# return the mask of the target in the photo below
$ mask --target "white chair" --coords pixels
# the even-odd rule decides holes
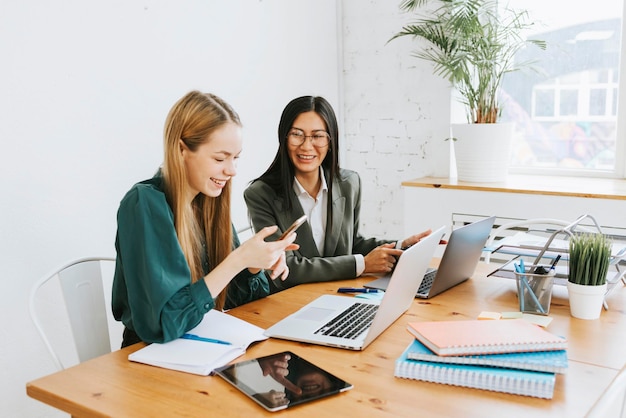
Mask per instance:
[[[31,318],[45,345],[52,357],[57,368],[61,370],[69,366],[68,361],[62,361],[59,351],[61,344],[52,344],[54,332],[45,332],[43,324],[47,318],[38,313],[38,306],[41,302],[42,298],[51,296],[50,286],[43,287],[53,279],[57,278],[61,293],[64,300],[74,345],[80,362],[111,352],[111,341],[109,333],[108,307],[105,300],[102,270],[102,262],[106,262],[113,266],[115,261],[115,257],[87,257],[68,262],[55,269],[38,280],[31,290],[29,301],[29,309]],[[63,345],[68,346],[67,342],[63,341]]]
[[[238,227],[236,227],[236,231],[239,239],[241,243],[242,243],[252,237],[255,233],[253,228],[249,221],[247,221]]]
[[[604,418],[609,417],[622,418],[626,418],[626,366],[624,366],[606,389],[587,414],[585,418]]]

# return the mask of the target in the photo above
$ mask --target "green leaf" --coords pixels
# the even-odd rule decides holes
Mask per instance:
[[[535,25],[526,10],[517,10],[506,7],[499,7],[498,0],[403,0],[400,5],[401,10],[416,15],[416,20],[405,26],[387,42],[406,36],[427,41],[427,46],[412,53],[415,57],[432,62],[434,74],[448,80],[462,96],[461,103],[467,107],[468,121],[476,123],[496,123],[502,111],[499,101],[499,91],[503,77],[507,73],[524,69],[532,69],[534,62],[515,62],[515,56],[521,49],[531,46],[546,49],[546,41],[526,39],[525,32]],[[434,3],[434,10],[427,13],[419,8]]]
[[[575,283],[585,285],[602,285],[606,283],[606,279],[611,256],[611,244],[606,235],[601,234],[583,233],[574,235],[571,237],[569,245],[569,281]]]

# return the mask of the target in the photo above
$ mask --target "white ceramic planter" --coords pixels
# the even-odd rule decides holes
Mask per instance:
[[[511,145],[514,123],[496,123],[494,124],[452,124],[452,134],[455,139],[454,144],[454,151],[456,162],[458,180],[470,182],[497,182],[506,180],[510,158]]]
[[[568,281],[567,286],[569,298],[570,310],[571,315],[576,318],[589,320],[598,319],[600,316],[607,288],[607,284],[597,286],[581,285],[569,282]]]

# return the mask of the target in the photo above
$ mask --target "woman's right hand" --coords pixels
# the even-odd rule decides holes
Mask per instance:
[[[272,279],[280,276],[283,280],[287,277],[288,269],[285,260],[285,251],[298,249],[299,245],[293,243],[297,235],[293,233],[284,239],[267,243],[265,239],[277,231],[277,225],[264,228],[231,252],[224,261],[214,268],[204,279],[209,290],[212,295],[217,295],[225,288],[235,275],[247,268],[251,273],[256,274],[262,269],[267,269],[272,271],[271,275]]]

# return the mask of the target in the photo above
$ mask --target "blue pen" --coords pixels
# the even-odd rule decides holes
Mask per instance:
[[[201,337],[197,335],[193,334],[186,333],[181,336],[181,338],[186,339],[205,342],[220,344],[225,345],[232,345],[232,343],[225,341],[216,339]]]
[[[379,291],[378,289],[362,288],[361,288],[340,287],[337,291],[340,293],[378,293]]]
[[[550,270],[555,270],[557,264],[561,257],[561,256],[562,255],[558,254],[551,265]]]

